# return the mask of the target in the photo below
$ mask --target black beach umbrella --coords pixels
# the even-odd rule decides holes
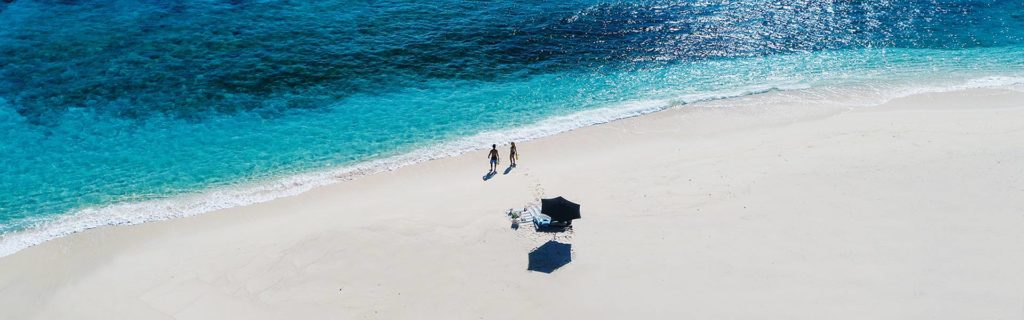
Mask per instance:
[[[542,213],[550,217],[552,221],[556,221],[567,222],[574,219],[580,219],[580,205],[572,202],[562,197],[558,197],[550,199],[541,199],[541,213]]]

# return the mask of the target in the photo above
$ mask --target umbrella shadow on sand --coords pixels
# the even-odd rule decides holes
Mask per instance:
[[[571,244],[557,242],[552,240],[547,242],[536,248],[528,254],[529,260],[527,270],[547,273],[551,273],[571,262]]]

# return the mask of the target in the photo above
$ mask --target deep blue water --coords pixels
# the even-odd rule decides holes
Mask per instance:
[[[1024,2],[947,0],[845,1],[724,0],[720,1],[342,1],[0,0],[0,185],[0,233],[10,242],[13,232],[57,227],[57,220],[85,209],[172,197],[385,158],[496,130],[530,126],[550,118],[656,100],[672,104],[778,89],[895,83],[954,84],[983,77],[1024,77]],[[117,218],[116,211],[107,223],[139,222]]]

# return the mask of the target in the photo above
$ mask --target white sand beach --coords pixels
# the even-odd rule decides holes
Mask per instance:
[[[871,107],[843,107],[812,103],[776,103],[787,91],[690,105],[517,144],[522,156],[519,167],[484,182],[487,150],[411,166],[321,188],[292,197],[175,220],[94,229],[41,244],[0,259],[0,319],[825,319],[1024,319],[1024,87],[918,94]],[[535,233],[526,225],[514,231],[504,212],[546,197],[563,196],[583,206],[572,234]],[[571,262],[549,273],[527,270],[530,251],[552,239],[571,245]]]

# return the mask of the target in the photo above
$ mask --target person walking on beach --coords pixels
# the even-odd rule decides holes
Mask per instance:
[[[492,148],[489,153],[488,156],[490,163],[490,172],[496,172],[497,164],[498,166],[499,156],[498,152],[496,148],[496,144],[492,144]]]
[[[517,149],[515,143],[513,142],[509,142],[511,143],[510,152],[510,166],[512,167],[516,167],[516,161],[518,157]]]

